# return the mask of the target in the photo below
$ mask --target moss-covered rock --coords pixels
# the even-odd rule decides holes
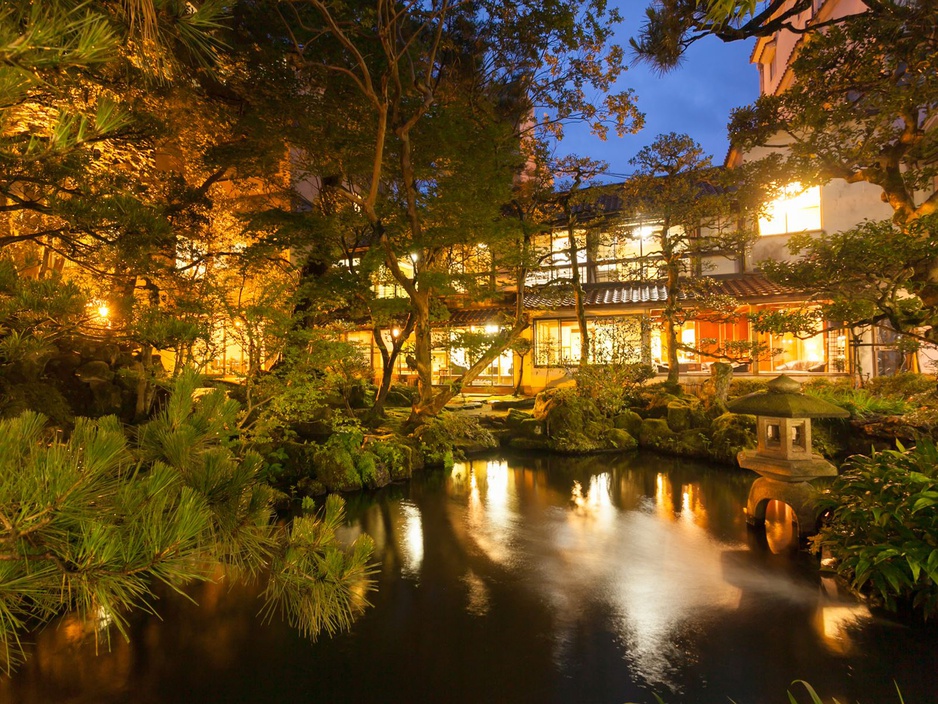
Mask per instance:
[[[670,429],[666,420],[662,418],[646,418],[643,422],[639,434],[638,441],[640,446],[655,449],[665,449],[675,433]]]
[[[546,437],[545,426],[544,422],[532,418],[528,418],[522,422],[518,428],[518,434],[523,437],[534,438],[541,438]]]
[[[99,360],[93,360],[85,363],[78,367],[74,373],[80,380],[87,383],[96,382],[110,382],[114,377],[114,373],[106,362]]]
[[[373,441],[366,446],[373,453],[388,472],[390,481],[399,481],[410,479],[413,473],[415,451],[407,444],[392,439]]]
[[[710,452],[713,459],[731,464],[736,464],[736,457],[741,450],[756,448],[756,416],[727,412],[715,418],[711,426],[711,445]]]
[[[363,486],[372,489],[380,488],[388,485],[391,481],[391,475],[387,466],[377,458],[375,454],[367,450],[363,450],[354,459],[356,468],[360,475]]]
[[[351,452],[341,444],[330,442],[317,448],[313,453],[313,461],[317,479],[330,491],[357,491],[362,489],[363,485],[362,478]]]
[[[312,496],[310,497],[320,496],[327,493],[327,488],[323,483],[310,477],[306,476],[301,478],[295,486],[296,492],[299,496]]]
[[[551,443],[545,438],[513,437],[508,440],[508,446],[513,449],[520,450],[524,450],[547,451],[551,450]]]
[[[625,431],[634,438],[637,437],[640,432],[643,419],[639,414],[631,410],[627,410],[615,416],[613,423],[614,427]]]
[[[630,434],[626,430],[618,428],[609,428],[606,433],[606,439],[608,446],[612,449],[624,451],[633,450],[638,447],[638,441]]]
[[[120,386],[113,383],[101,382],[91,382],[89,385],[92,397],[92,402],[90,410],[91,414],[95,416],[99,416],[115,414],[116,415],[120,414],[123,398],[123,392]]]
[[[692,428],[676,434],[667,445],[665,449],[672,454],[684,457],[689,457],[701,459],[706,459],[710,457],[710,448],[711,444],[710,439],[707,434],[699,429]]]
[[[505,422],[508,428],[514,431],[518,431],[523,422],[534,419],[532,413],[513,408],[508,411],[507,415],[505,418]]]
[[[611,422],[601,416],[594,402],[590,399],[579,396],[574,389],[553,390],[549,404],[545,403],[542,408],[546,409],[544,417],[545,433],[550,442],[551,448],[560,452],[588,452],[604,449],[605,445],[603,438],[605,431],[611,427]]]
[[[402,385],[393,385],[389,390],[386,397],[385,404],[388,407],[408,407],[412,406],[417,394],[417,387]]]
[[[482,425],[477,417],[455,412],[443,412],[437,417],[429,420],[415,430],[413,437],[426,465],[436,465],[451,466],[455,458],[464,454],[480,452],[498,447],[498,441],[492,433]]]
[[[683,401],[673,401],[668,403],[666,416],[668,427],[675,432],[681,432],[692,428],[692,410],[690,405]]]

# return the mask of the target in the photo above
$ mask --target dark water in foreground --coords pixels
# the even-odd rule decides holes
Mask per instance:
[[[274,703],[279,702],[653,702],[654,691],[667,702],[757,704],[787,701],[785,691],[796,678],[810,681],[827,700],[836,696],[843,704],[897,702],[893,680],[899,684],[907,704],[938,703],[938,638],[934,630],[912,629],[873,617],[860,604],[838,597],[833,584],[819,577],[810,558],[791,559],[749,549],[742,509],[753,475],[651,456],[622,458],[492,460],[458,465],[451,476],[434,475],[351,501],[349,537],[364,529],[375,538],[379,567],[374,605],[349,633],[309,644],[282,623],[264,624],[257,619],[256,587],[202,584],[191,591],[199,606],[172,597],[157,605],[161,617],[137,617],[130,644],[112,636],[110,651],[95,655],[94,630],[68,619],[38,634],[27,664],[11,679],[0,679],[0,702]]]

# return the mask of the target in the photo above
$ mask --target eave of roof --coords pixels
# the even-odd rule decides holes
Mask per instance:
[[[648,283],[616,282],[583,285],[585,307],[590,307],[646,305],[666,302],[668,293],[667,288],[662,281]],[[751,274],[716,276],[710,277],[716,284],[714,293],[731,296],[743,302],[750,302],[799,295],[796,290],[770,281],[761,274]],[[530,309],[549,309],[575,307],[575,299],[572,289],[559,287],[554,291],[539,291],[525,295],[525,308]]]

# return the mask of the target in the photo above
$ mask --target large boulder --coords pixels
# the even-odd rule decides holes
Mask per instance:
[[[692,410],[690,405],[682,401],[673,401],[667,404],[667,412],[666,416],[668,427],[675,432],[680,432],[692,428]]]
[[[534,419],[532,413],[527,412],[513,408],[509,410],[505,420],[507,427],[513,431],[518,431],[523,422]]]
[[[736,457],[741,450],[756,448],[756,417],[752,415],[731,413],[727,412],[714,419],[711,428],[711,456],[716,460],[736,465]]]
[[[625,451],[637,449],[638,445],[637,440],[625,430],[617,428],[612,428],[606,431],[606,442],[610,449]]]
[[[521,437],[534,438],[542,438],[546,437],[545,423],[539,420],[532,418],[528,418],[520,423],[518,427],[518,433]]]
[[[377,489],[388,485],[391,481],[391,474],[388,467],[377,458],[375,454],[366,450],[364,450],[354,457],[355,466],[361,478],[362,485],[370,489]]]
[[[385,404],[388,407],[402,407],[404,408],[412,406],[417,394],[417,388],[412,386],[402,385],[393,385],[389,390],[386,397]]]
[[[82,381],[86,383],[103,382],[110,382],[114,377],[114,373],[106,362],[99,360],[92,360],[81,365],[75,369],[75,375]]]
[[[654,449],[665,450],[668,446],[675,434],[670,428],[666,420],[661,418],[648,418],[643,421],[639,434],[638,441],[640,446]]]
[[[639,414],[631,410],[627,410],[614,417],[613,422],[615,428],[624,430],[630,434],[633,438],[638,436],[640,432],[643,420]]]
[[[611,427],[611,423],[602,417],[593,401],[578,395],[574,389],[553,390],[553,392],[541,408],[544,414],[542,418],[545,424],[545,431],[553,449],[562,452],[588,452],[605,449],[604,437],[605,431]],[[537,405],[534,418],[538,419]]]
[[[401,481],[411,478],[414,468],[416,451],[408,445],[393,438],[370,441],[366,447],[388,471],[390,481]]]
[[[710,457],[710,439],[705,433],[698,429],[691,428],[678,433],[669,445],[667,452],[683,457],[689,457],[701,459],[706,459]]]
[[[363,486],[362,479],[351,452],[346,448],[337,443],[321,445],[314,452],[312,457],[317,479],[330,491],[342,491],[346,492],[361,490]]]

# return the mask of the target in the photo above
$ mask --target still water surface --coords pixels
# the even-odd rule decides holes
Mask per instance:
[[[749,548],[742,509],[754,474],[647,455],[629,457],[492,459],[461,464],[449,475],[429,474],[409,484],[350,499],[347,538],[364,531],[374,536],[379,563],[373,605],[348,634],[309,643],[283,624],[258,621],[257,587],[224,583],[197,586],[190,593],[200,606],[172,596],[157,604],[160,617],[136,617],[130,644],[112,634],[110,650],[95,655],[94,629],[67,618],[37,635],[27,663],[12,679],[0,679],[0,701],[18,704],[58,702],[212,703],[381,702],[653,702],[655,692],[667,702],[757,704],[788,701],[784,693],[794,679],[808,679],[826,699],[836,696],[843,703],[897,702],[894,679],[910,704],[938,703],[938,637],[933,629],[913,629],[871,616],[863,606],[838,595],[832,581],[820,578],[813,559],[778,556]]]

